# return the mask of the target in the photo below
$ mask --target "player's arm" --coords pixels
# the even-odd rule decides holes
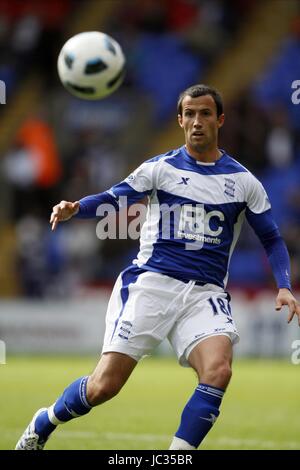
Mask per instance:
[[[151,194],[153,187],[153,163],[144,163],[139,167],[127,178],[107,191],[98,194],[87,196],[75,202],[62,201],[53,207],[52,213],[50,219],[52,230],[55,230],[59,222],[66,221],[73,217],[85,219],[86,218],[94,218],[102,212],[98,209],[105,207],[105,212],[119,211],[119,209],[133,204],[141,200],[146,196]]]
[[[290,270],[290,261],[288,251],[285,243],[280,234],[278,227],[273,218],[271,211],[271,207],[266,194],[261,184],[256,180],[254,186],[251,191],[246,210],[246,217],[249,223],[252,227],[263,245],[266,252],[279,290],[276,300],[276,310],[280,310],[282,306],[287,305],[289,309],[288,323],[296,314],[298,317],[298,322],[300,327],[300,307],[299,303],[293,295],[291,291]]]
[[[98,207],[105,204],[106,209],[110,208],[111,211],[120,209],[114,197],[107,192],[105,192],[85,197],[76,202],[62,201],[58,204],[53,207],[52,212],[50,218],[50,223],[52,227],[52,231],[55,230],[59,222],[63,222],[68,220],[73,217],[82,218],[91,218],[96,217]]]

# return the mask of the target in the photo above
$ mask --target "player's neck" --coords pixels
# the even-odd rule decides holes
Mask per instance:
[[[188,154],[196,160],[205,163],[213,163],[220,159],[221,155],[222,157],[222,153],[216,146],[212,149],[202,150],[204,151],[199,151],[199,152],[192,148],[187,144],[185,146],[188,153]]]

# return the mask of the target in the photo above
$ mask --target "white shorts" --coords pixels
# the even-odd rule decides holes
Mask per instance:
[[[106,329],[103,348],[102,352],[121,352],[137,360],[148,354],[167,337],[175,352],[181,365],[188,366],[188,357],[193,348],[201,341],[209,336],[224,335],[228,336],[234,345],[240,339],[230,309],[230,295],[221,288],[213,284],[196,285],[195,281],[184,282],[162,274],[143,270],[135,266],[131,266],[119,275],[109,301],[106,319]]]

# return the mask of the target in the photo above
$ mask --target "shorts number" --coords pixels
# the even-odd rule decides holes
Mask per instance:
[[[217,298],[217,306],[216,304],[212,298],[211,299],[210,297],[209,302],[212,308],[214,316],[219,314],[218,307],[220,311],[227,316],[231,316],[231,310],[228,298],[227,301],[227,306],[222,298]]]

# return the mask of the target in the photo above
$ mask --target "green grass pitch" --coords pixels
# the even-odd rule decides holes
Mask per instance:
[[[174,359],[154,358],[142,360],[120,394],[111,401],[99,407],[86,416],[59,427],[48,442],[47,449],[115,449],[121,450],[156,449],[167,449],[174,431],[177,427],[182,408],[197,384],[195,373],[178,365]],[[202,444],[201,449],[300,449],[299,372],[299,366],[292,365],[288,359],[283,361],[267,360],[240,360],[235,363],[232,381],[224,399],[220,416],[213,429]],[[0,449],[13,449],[17,440],[38,407],[50,405],[67,385],[79,376],[90,373],[95,364],[96,359],[72,357],[14,357],[8,359],[8,364],[0,366],[1,399],[0,403]]]

